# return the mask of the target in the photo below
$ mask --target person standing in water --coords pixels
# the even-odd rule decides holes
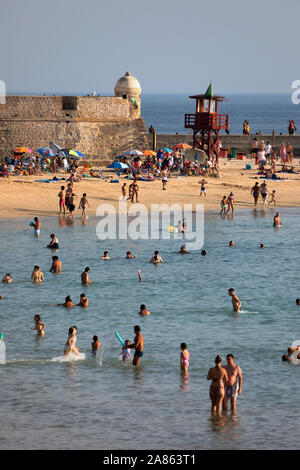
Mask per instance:
[[[123,349],[135,349],[135,352],[133,360],[133,365],[137,367],[140,363],[142,356],[143,358],[144,341],[140,326],[136,325],[134,328],[135,337],[133,343],[125,346],[124,347]]]
[[[36,216],[34,219],[33,229],[34,227],[34,234],[37,238],[40,234],[40,230],[41,224],[38,218]]]
[[[86,207],[88,206],[90,209],[90,205],[87,199],[87,194],[85,193],[83,193],[83,195],[80,201],[79,207],[77,208],[82,209],[82,218],[85,217],[86,217]]]
[[[34,266],[34,269],[32,273],[31,278],[35,283],[40,283],[44,281],[44,276],[42,272],[40,271],[40,267],[38,266]]]
[[[238,297],[237,297],[233,288],[230,288],[228,291],[228,295],[232,297],[232,301],[233,309],[234,312],[240,312],[241,308],[241,302]]]
[[[82,284],[87,285],[87,284],[91,284],[92,282],[91,278],[90,280],[89,274],[90,268],[88,267],[86,267],[84,272],[81,275],[81,280]]]
[[[181,343],[180,348],[181,348],[180,357],[180,367],[184,378],[188,378],[189,376],[188,370],[189,366],[189,364],[190,352],[188,351],[186,343]]]
[[[226,358],[228,364],[223,367],[227,371],[228,380],[225,384],[225,392],[223,402],[223,410],[227,409],[227,404],[229,397],[231,402],[231,411],[235,412],[236,408],[236,400],[238,395],[241,395],[242,391],[242,372],[240,367],[234,363],[234,357],[232,354],[228,354]]]
[[[232,216],[234,214],[234,210],[235,204],[234,196],[233,192],[231,192],[227,199],[227,202],[228,208],[226,212],[226,215],[230,210],[230,208],[232,212]]]
[[[69,327],[68,338],[65,344],[64,351],[64,356],[68,356],[68,354],[73,353],[77,355],[79,355],[80,354],[79,349],[76,345],[77,335],[76,337],[76,332],[77,332],[75,327],[71,327],[70,329]]]
[[[41,322],[40,315],[35,315],[34,318],[35,326],[33,329],[31,326],[31,330],[33,331],[36,330],[38,336],[44,336],[45,334],[44,329],[46,326],[45,324]]]
[[[154,264],[158,264],[163,263],[163,259],[160,256],[158,251],[156,251],[155,250],[154,255],[150,260],[150,262]]]
[[[274,217],[273,222],[273,226],[276,227],[281,226],[282,224],[280,218],[280,214],[278,211]]]
[[[144,316],[148,316],[150,315],[150,311],[147,309],[145,304],[142,304],[140,307],[140,311],[138,313],[139,315]]]
[[[221,414],[221,409],[225,391],[224,390],[224,380],[226,384],[228,382],[228,378],[226,370],[222,366],[222,359],[218,354],[215,359],[215,367],[211,368],[208,372],[207,379],[212,381],[209,393],[211,401],[212,406],[211,411],[215,413]]]
[[[59,259],[58,256],[52,256],[52,264],[50,269],[49,272],[57,273],[58,274],[62,272],[62,263]]]

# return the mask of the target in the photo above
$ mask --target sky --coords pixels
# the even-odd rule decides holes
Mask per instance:
[[[87,94],[95,90],[97,94],[113,95],[115,82],[128,71],[140,81],[143,93],[180,93],[191,94],[204,92],[212,79],[215,94],[230,93],[291,93],[291,82],[300,79],[299,59],[300,19],[300,0],[251,0],[247,2],[240,0],[215,0],[211,1],[193,0],[1,0],[0,35],[0,80],[5,81],[7,94]]]

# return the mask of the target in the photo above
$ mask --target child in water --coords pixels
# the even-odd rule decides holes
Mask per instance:
[[[122,352],[122,358],[123,362],[128,362],[131,358],[131,353],[130,349],[126,349],[124,348]],[[129,346],[130,345],[130,341],[129,340],[125,340],[125,347]]]
[[[189,363],[190,353],[187,349],[187,347],[186,343],[181,343],[180,348],[181,348],[180,357],[180,366],[184,377],[186,378],[190,375],[188,373]]]
[[[99,337],[95,335],[94,337],[93,335],[93,342],[91,343],[92,349],[92,353],[97,353],[98,349],[99,349],[101,344],[98,338]]]

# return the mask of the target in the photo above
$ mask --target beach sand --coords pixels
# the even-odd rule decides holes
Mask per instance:
[[[139,190],[139,202],[143,204],[149,209],[152,204],[168,203],[192,204],[194,209],[197,203],[204,204],[206,210],[220,210],[220,201],[224,195],[228,196],[231,191],[235,194],[236,210],[253,208],[253,198],[250,194],[251,188],[257,180],[261,184],[263,179],[254,179],[258,169],[245,170],[246,165],[250,160],[228,162],[220,159],[220,178],[206,177],[207,184],[207,197],[200,196],[200,184],[201,176],[174,178],[168,178],[167,190],[163,192],[161,180],[150,182],[138,182]],[[2,197],[0,203],[0,218],[54,216],[58,214],[58,194],[61,185],[67,185],[65,181],[50,183],[35,182],[34,180],[48,178],[43,176],[11,176],[7,178],[0,178],[0,189]],[[127,188],[130,183],[124,176],[119,178],[119,183],[108,183],[99,179],[84,179],[74,184],[74,192],[78,197],[76,207],[75,216],[82,213],[77,208],[82,194],[86,192],[91,208],[87,210],[88,215],[96,215],[96,210],[99,205],[104,203],[113,205],[118,212],[119,198],[123,182],[127,182]],[[291,181],[280,181],[268,180],[269,200],[272,190],[276,190],[277,207],[291,207],[300,206],[300,174],[277,173],[281,177],[287,178]],[[295,171],[300,171],[298,163],[294,162]],[[57,174],[58,177],[67,177],[63,174]],[[105,173],[105,175],[116,175],[113,173]],[[262,204],[259,200],[258,207]],[[128,201],[128,207],[132,204]],[[282,168],[278,164],[278,169]]]

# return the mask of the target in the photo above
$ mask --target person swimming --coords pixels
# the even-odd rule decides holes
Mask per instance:
[[[109,260],[110,259],[109,254],[109,252],[108,251],[104,251],[104,253],[102,257],[100,258],[103,260]]]
[[[83,292],[80,296],[80,300],[78,304],[76,304],[76,306],[80,306],[86,308],[88,307],[88,300],[85,294]]]
[[[133,256],[131,253],[131,251],[127,251],[126,255],[126,259],[135,259],[136,257],[137,256]]]
[[[142,304],[140,307],[140,311],[138,313],[139,315],[144,316],[148,316],[150,315],[150,311],[148,309],[147,311],[146,305]]]
[[[11,274],[7,273],[4,277],[3,276],[2,283],[12,283],[12,279]]]
[[[186,250],[186,249],[185,245],[182,245],[179,252],[181,254],[190,254],[190,252]]]
[[[74,305],[72,301],[72,300],[69,295],[67,297],[66,295],[65,302],[62,304],[57,304],[57,306],[64,306],[66,308],[70,308],[74,307]]]
[[[150,260],[150,263],[157,264],[163,263],[163,259],[160,256],[158,251],[156,251],[155,250],[154,255]]]

